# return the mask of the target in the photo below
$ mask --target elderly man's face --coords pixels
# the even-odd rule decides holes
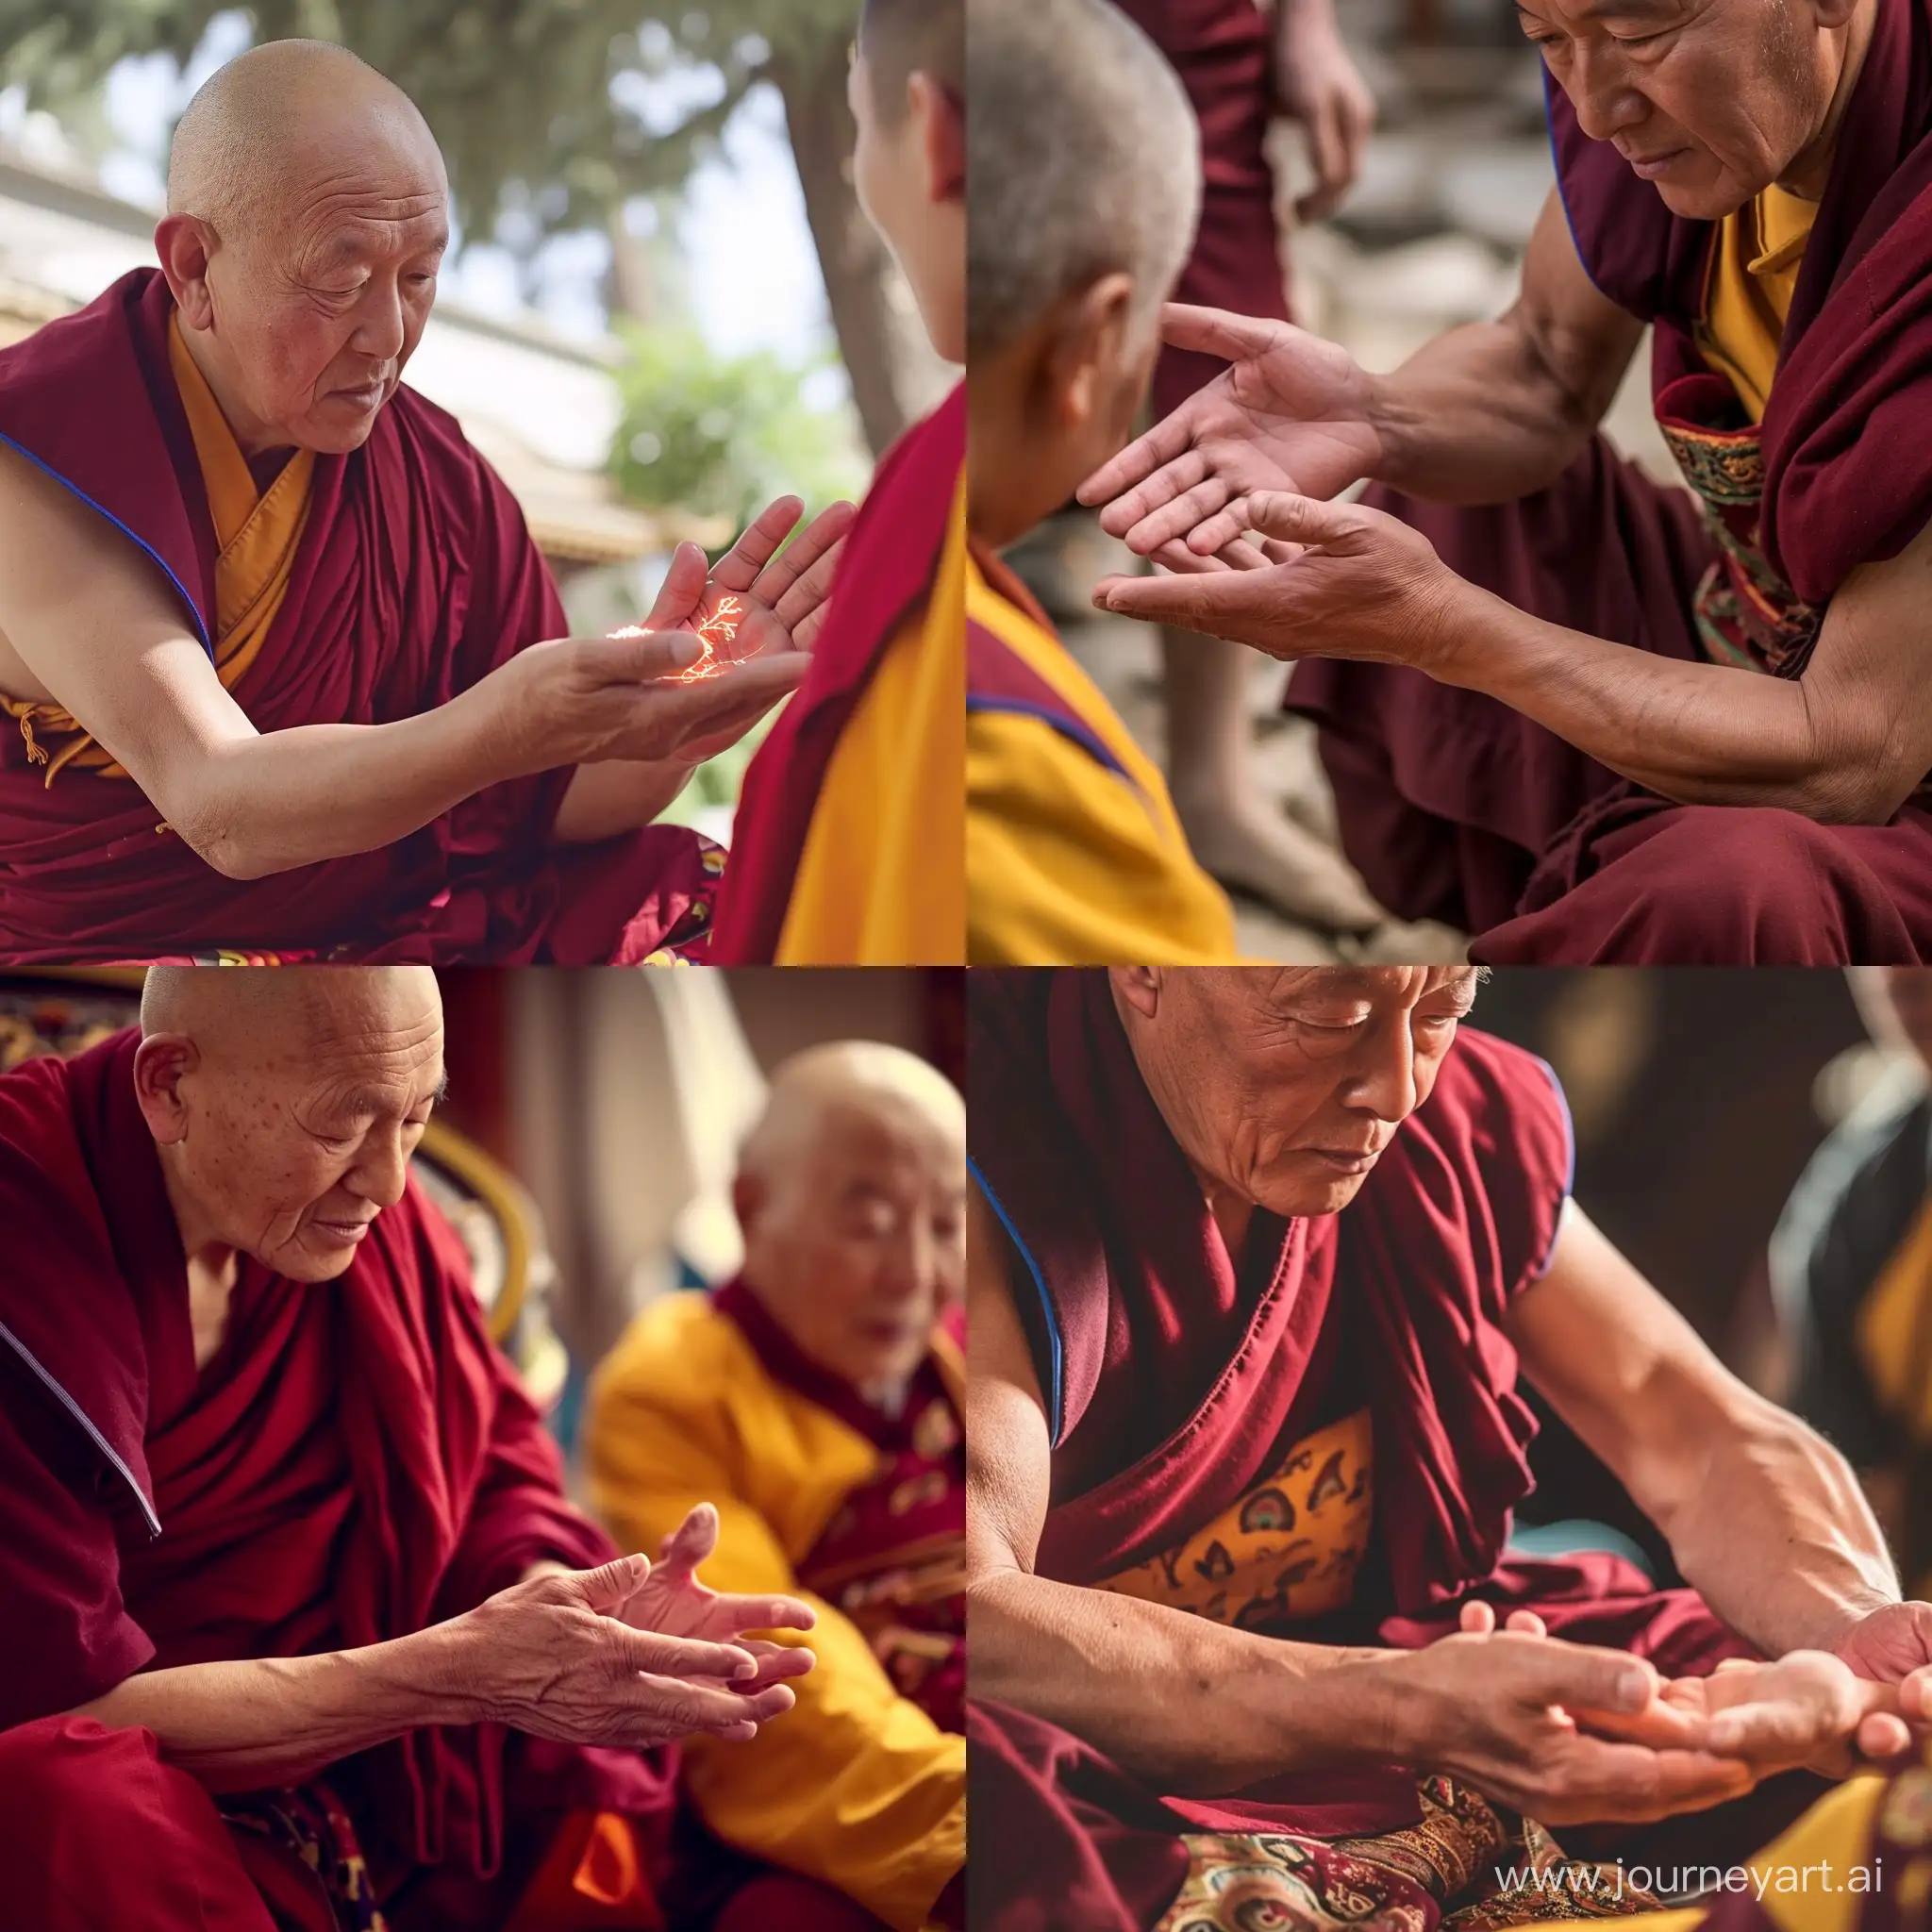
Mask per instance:
[[[1114,995],[1138,1063],[1160,1112],[1204,1185],[1285,1216],[1335,1213],[1352,1200],[1400,1125],[1426,1098],[1477,989],[1476,968],[1114,969]]]
[[[393,395],[429,316],[448,231],[447,192],[433,154],[412,155],[377,142],[366,155],[303,171],[291,207],[212,255],[207,275],[225,359],[258,434],[275,443],[345,455],[367,441],[381,408]]]
[[[826,1103],[811,1134],[771,1161],[769,1173],[741,1175],[737,1200],[746,1243],[745,1276],[806,1357],[868,1393],[904,1385],[929,1351],[934,1324],[963,1290],[965,1158],[963,1141],[907,1101],[869,1094]]]
[[[1666,205],[1680,217],[1707,220],[1731,214],[1784,175],[1821,137],[1840,70],[1840,53],[1825,30],[1844,21],[1847,0],[1519,0],[1518,18],[1568,97],[1587,136],[1610,142],[1640,176],[1654,183]]]
[[[426,998],[396,987],[380,1002],[360,1002],[327,1028],[208,1034],[195,1041],[174,1087],[175,1111],[156,1128],[170,1142],[175,1177],[220,1241],[293,1280],[320,1283],[343,1273],[377,1215],[403,1196],[408,1158],[419,1141],[443,1083],[442,1024],[432,983]],[[142,1052],[178,1050],[171,1035],[144,1040]]]

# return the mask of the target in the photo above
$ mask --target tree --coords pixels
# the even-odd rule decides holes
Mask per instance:
[[[163,51],[185,63],[217,14],[244,11],[258,40],[300,36],[341,42],[398,83],[420,106],[443,149],[464,233],[502,239],[526,257],[549,235],[593,226],[617,234],[626,201],[679,184],[754,85],[769,81],[781,99],[835,330],[867,441],[877,454],[925,399],[933,367],[887,254],[858,208],[848,175],[854,130],[844,93],[847,51],[858,0],[257,0],[242,8],[198,0],[0,0],[0,78],[25,82],[37,102],[72,101],[123,57]],[[708,81],[708,91],[659,125],[665,89],[646,90],[645,80],[676,73]]]

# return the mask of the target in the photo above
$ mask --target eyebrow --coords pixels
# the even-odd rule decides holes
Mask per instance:
[[[1631,17],[1652,20],[1683,13],[1681,0],[1586,0],[1573,9],[1581,20],[1593,23],[1606,19]],[[1537,21],[1547,25],[1520,1],[1515,9],[1520,21]]]
[[[354,1116],[381,1116],[391,1112],[390,1097],[371,1090],[361,1090],[349,1094],[344,1103],[345,1111]],[[446,1097],[449,1084],[446,1068],[429,1097],[431,1108],[441,1106]]]

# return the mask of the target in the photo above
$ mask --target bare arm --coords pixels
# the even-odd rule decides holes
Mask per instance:
[[[1457,505],[1509,501],[1546,486],[1580,453],[1608,408],[1641,335],[1641,325],[1593,288],[1577,256],[1558,192],[1551,190],[1525,254],[1520,297],[1499,320],[1454,328],[1426,344],[1394,373],[1373,380],[1370,414],[1382,448],[1374,478],[1427,499]]]
[[[1681,1570],[1724,1621],[1774,1657],[1797,1648],[1830,1648],[1868,1611],[1899,1599],[1898,1581],[1874,1518],[1844,1459],[1802,1422],[1748,1390],[1722,1366],[1687,1324],[1571,1204],[1548,1275],[1519,1297],[1507,1324],[1527,1377],[1626,1486],[1636,1503],[1666,1537]]]
[[[1007,1289],[1003,1240],[975,1194],[969,1239],[968,1557],[972,1687],[975,1695],[1012,1703],[1086,1738],[1124,1767],[1154,1778],[1160,1790],[1204,1794],[1228,1792],[1297,1766],[1387,1761],[1401,1756],[1377,1681],[1392,1653],[1283,1642],[1128,1597],[1048,1580],[1032,1571],[1048,1496],[1050,1447],[1045,1414],[1022,1329]]]

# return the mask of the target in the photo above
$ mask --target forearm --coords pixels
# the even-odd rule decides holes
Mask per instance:
[[[294,1784],[345,1757],[425,1725],[474,1723],[479,1713],[464,1688],[459,1654],[445,1626],[364,1648],[310,1657],[209,1663],[135,1674],[77,1711],[110,1726],[144,1726],[154,1733],[165,1757],[217,1792]]]
[[[235,739],[196,760],[192,796],[179,808],[161,801],[175,829],[212,866],[231,877],[251,878],[393,844],[488,786],[537,769],[498,719],[497,695],[487,679],[443,705],[414,717],[376,725],[315,724]]]
[[[1574,391],[1557,375],[1531,336],[1512,316],[1455,328],[1431,341],[1394,372],[1374,379],[1370,416],[1382,449],[1373,479],[1427,500],[1455,505],[1486,505],[1516,500],[1550,484],[1586,446],[1612,398],[1623,363],[1599,373],[1589,391]]]
[[[1899,1584],[1880,1530],[1850,1468],[1837,1451],[1800,1421],[1769,1404],[1755,1401],[1750,1412],[1723,1428],[1663,1527],[1680,1570],[1725,1622],[1772,1657],[1795,1648],[1831,1648],[1864,1613],[1899,1598]]]
[[[1820,701],[1811,678],[1780,679],[1744,669],[1667,658],[1547,623],[1459,580],[1446,601],[1441,646],[1427,666],[1438,679],[1491,695],[1624,776],[1680,804],[1781,807],[1824,823],[1883,823],[1896,808],[1895,779],[1860,735],[1840,725],[1835,708]]]
[[[565,792],[551,830],[554,843],[588,843],[631,832],[650,824],[678,796],[691,777],[693,767],[676,759],[652,762],[608,761],[578,767]]]
[[[1075,1733],[1161,1790],[1199,1796],[1231,1792],[1285,1772],[1399,1759],[1392,1706],[1380,1675],[1400,1653],[1304,1644],[1270,1639],[1114,1593],[1061,1584],[1013,1570],[981,1579],[971,1592],[972,1685],[974,1695],[1008,1702]]]

